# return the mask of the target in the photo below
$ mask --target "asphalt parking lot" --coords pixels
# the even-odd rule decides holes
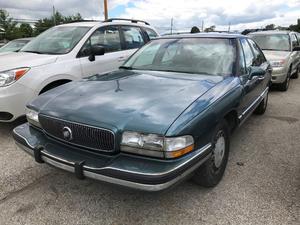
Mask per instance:
[[[190,181],[181,184],[167,191],[159,193],[146,193],[125,189],[91,180],[77,180],[73,175],[48,166],[35,163],[32,158],[16,147],[10,133],[14,126],[21,122],[10,124],[0,124],[0,225],[27,224],[126,224],[269,224],[300,224],[300,79],[291,81],[290,91],[286,92],[272,91],[269,97],[269,104],[266,114],[262,116],[253,116],[239,129],[235,132],[232,138],[230,157],[225,176],[219,185],[213,189],[206,189],[199,187]]]

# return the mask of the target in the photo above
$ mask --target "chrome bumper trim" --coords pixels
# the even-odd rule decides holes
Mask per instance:
[[[181,174],[173,179],[167,182],[159,184],[146,184],[134,182],[116,178],[103,175],[88,171],[85,169],[97,169],[92,167],[83,166],[83,175],[86,177],[101,181],[119,185],[135,189],[146,191],[152,191],[150,192],[160,191],[166,189],[175,184],[179,182],[185,178],[193,172],[211,156],[211,153],[207,154],[207,155]],[[66,171],[70,172],[75,173],[75,167],[74,169],[75,162],[71,162],[57,157],[50,154],[44,151],[41,151],[42,155],[42,160],[48,164]],[[211,148],[212,144],[208,144],[198,150],[198,153],[189,160],[183,163],[169,171],[163,173],[147,174],[151,176],[162,175],[167,174],[178,169],[197,157],[203,153]],[[33,150],[17,142],[15,143],[28,154],[33,155]],[[120,171],[135,174],[135,172],[122,170],[119,170]],[[109,167],[106,167],[102,169],[106,169],[109,168],[118,171],[118,169]],[[136,174],[142,174],[141,172]]]

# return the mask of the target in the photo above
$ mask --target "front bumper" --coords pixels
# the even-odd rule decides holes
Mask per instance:
[[[271,78],[272,83],[277,84],[284,83],[287,77],[287,71],[285,67],[275,67],[274,69],[273,67],[272,74],[272,80]]]
[[[25,107],[28,101],[30,101],[34,96],[34,91],[18,83],[15,83],[11,85],[6,87],[0,87],[0,118],[0,122],[10,122],[25,114]],[[2,117],[1,115],[11,115],[9,116],[4,116]]]
[[[131,188],[147,191],[158,191],[166,189],[182,180],[190,175],[211,156],[211,149],[212,145],[208,144],[203,147],[188,154],[178,159],[167,160],[145,157],[122,153],[114,155],[107,155],[91,152],[62,144],[47,137],[43,132],[31,127],[26,123],[14,129],[13,135],[17,145],[25,151],[34,157],[37,162],[42,163],[44,162],[58,168],[75,173],[76,177],[82,179],[86,177]]]

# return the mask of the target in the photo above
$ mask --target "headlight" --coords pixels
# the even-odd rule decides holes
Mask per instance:
[[[270,61],[272,67],[283,67],[285,63],[285,60],[278,60],[274,61]]]
[[[178,137],[165,137],[154,134],[143,134],[141,133],[127,131],[123,133],[121,144],[121,151],[134,153],[137,154],[163,158],[175,158],[183,155],[193,150],[194,148],[194,142],[193,137],[189,135]]]
[[[40,122],[39,124],[38,112],[34,110],[27,108],[26,109],[26,116],[29,123],[35,126],[40,127],[41,127]]]
[[[11,85],[13,83],[19,79],[24,75],[27,73],[30,68],[26,67],[25,68],[21,68],[5,71],[0,72],[0,87],[7,86]]]

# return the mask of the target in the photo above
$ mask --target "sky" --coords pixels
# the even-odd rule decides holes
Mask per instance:
[[[231,30],[243,30],[247,28],[259,28],[272,23],[282,26],[286,26],[297,23],[297,18],[300,18],[300,0],[249,0],[245,1],[239,0],[108,0],[109,10],[109,17],[114,17],[131,18],[145,20],[155,27],[162,33],[170,31],[171,21],[173,17],[173,29],[179,31],[188,31],[193,26],[197,26],[201,27],[202,21],[205,27],[215,25],[217,30],[227,30],[230,23]],[[8,0],[0,0],[0,8],[7,10],[13,18],[20,19],[39,19],[51,15],[53,6],[64,15],[71,15],[78,12],[86,19],[104,20],[103,9],[103,0]]]

